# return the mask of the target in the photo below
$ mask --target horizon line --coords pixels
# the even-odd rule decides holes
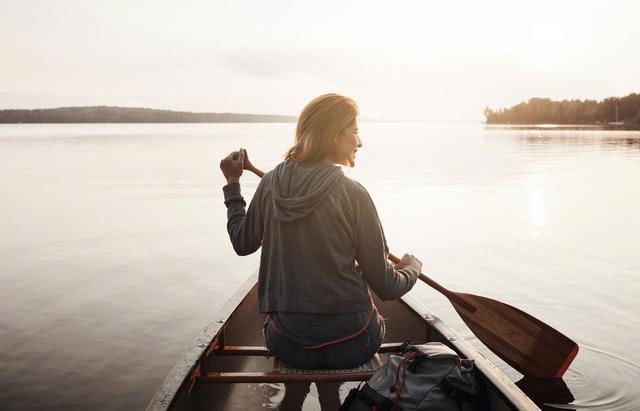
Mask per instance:
[[[299,115],[285,114],[275,114],[257,113],[237,112],[223,111],[225,112],[207,111],[196,111],[156,108],[140,106],[129,106],[107,105],[79,105],[65,106],[47,107],[25,108],[0,108],[0,112],[5,111],[30,111],[47,110],[70,109],[95,108],[106,108],[129,109],[139,110],[162,111],[176,113],[201,114],[247,115],[254,116],[264,116],[289,117],[293,119],[297,119]],[[459,118],[455,119],[418,119],[378,118],[364,117],[359,120],[363,122],[412,123],[432,122],[441,123],[451,122],[460,123],[483,123],[484,121],[476,119],[463,119]]]

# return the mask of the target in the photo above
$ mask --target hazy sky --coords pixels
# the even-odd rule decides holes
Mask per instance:
[[[200,111],[297,114],[311,97],[333,91],[350,95],[360,103],[363,117],[427,120],[458,119],[481,119],[483,106],[502,107],[533,97],[597,99],[640,91],[640,2],[636,1],[417,1],[413,2],[369,1],[182,1],[0,0],[0,108],[25,108],[73,105],[120,105]]]

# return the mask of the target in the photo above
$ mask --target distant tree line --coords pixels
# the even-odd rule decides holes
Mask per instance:
[[[610,97],[601,101],[591,100],[570,100],[556,101],[546,98],[533,98],[509,108],[496,110],[487,107],[484,111],[487,123],[516,124],[539,124],[543,123],[554,124],[579,124],[608,123],[618,121],[628,124],[640,124],[640,94],[633,93],[623,97]]]
[[[249,114],[227,113],[200,113],[160,110],[144,108],[131,108],[100,106],[93,107],[70,107],[50,109],[16,110],[0,110],[0,123],[217,123],[240,122],[295,122],[296,118],[292,116]]]

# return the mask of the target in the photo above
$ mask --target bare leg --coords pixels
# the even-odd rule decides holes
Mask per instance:
[[[315,383],[319,394],[319,399],[322,411],[334,411],[338,410],[340,406],[339,389],[341,382],[328,382],[324,383]]]
[[[285,395],[282,401],[279,406],[279,410],[284,411],[300,411],[306,397],[310,390],[310,383],[285,383]]]

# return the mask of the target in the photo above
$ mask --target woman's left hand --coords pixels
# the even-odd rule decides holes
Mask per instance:
[[[220,168],[222,172],[227,180],[227,183],[239,182],[240,176],[242,175],[244,167],[244,159],[245,153],[242,147],[239,151],[235,151],[231,153],[220,162]]]

